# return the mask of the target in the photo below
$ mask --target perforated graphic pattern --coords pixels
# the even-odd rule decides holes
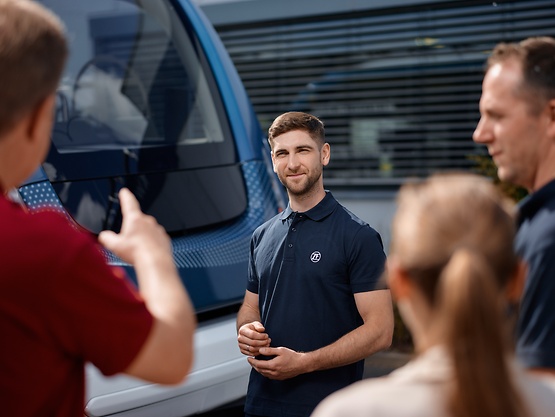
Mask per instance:
[[[213,231],[203,232],[172,239],[175,260],[178,267],[183,268],[196,268],[222,266],[244,262],[248,259],[248,247],[251,235],[255,228],[267,219],[276,214],[277,203],[273,194],[271,182],[268,177],[265,165],[260,161],[245,163],[242,167],[244,175],[248,197],[248,206],[244,214],[237,220],[231,224]],[[69,217],[48,180],[20,187],[19,191],[25,204],[33,211],[48,209],[58,211]],[[118,265],[125,265],[122,261],[111,253],[106,253],[107,257],[110,263]]]
[[[19,191],[23,201],[30,211],[53,210],[65,214],[67,217],[67,213],[63,207],[57,195],[48,181],[31,184],[20,188]]]

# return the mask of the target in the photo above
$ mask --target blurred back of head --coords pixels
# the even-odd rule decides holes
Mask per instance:
[[[493,273],[492,277],[500,287],[504,287],[514,271],[518,260],[513,249],[515,228],[511,204],[487,179],[478,176],[459,174],[434,176],[423,182],[405,185],[400,191],[398,199],[398,208],[393,225],[392,234],[391,253],[398,256],[402,265],[406,270],[415,272],[422,271],[421,286],[424,294],[432,305],[435,301],[435,290],[439,276],[438,272],[446,266],[455,252],[460,249],[470,250],[488,260],[488,264]]]
[[[12,129],[19,119],[56,90],[62,73],[67,55],[67,46],[63,26],[57,17],[35,1],[27,0],[0,0],[0,69],[0,78],[2,85],[0,92],[0,136]]]
[[[428,303],[432,316],[431,322],[426,324],[435,342],[442,345],[452,360],[454,371],[454,378],[448,402],[451,414],[457,417],[514,417],[526,415],[525,408],[511,379],[507,359],[509,354],[506,321],[503,315],[506,307],[505,290],[518,268],[518,260],[513,249],[515,227],[511,205],[488,179],[468,174],[436,175],[423,182],[405,185],[399,193],[398,208],[393,224],[390,255],[395,257],[411,282]]]

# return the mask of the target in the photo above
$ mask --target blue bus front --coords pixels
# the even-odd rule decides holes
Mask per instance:
[[[174,258],[201,320],[198,338],[222,357],[210,359],[200,354],[194,372],[241,359],[236,345],[235,334],[229,335],[234,312],[245,292],[249,239],[254,229],[277,212],[283,204],[282,195],[269,166],[263,136],[238,75],[212,27],[195,6],[184,0],[40,0],[60,16],[66,26],[70,43],[70,56],[58,93],[51,149],[41,169],[18,190],[22,200],[32,210],[54,207],[85,231],[96,234],[105,229],[119,231],[121,220],[117,192],[125,186],[136,195],[144,212],[153,215],[172,237]],[[111,405],[103,411],[87,411],[92,415],[103,415],[166,400],[190,391],[186,386],[179,391],[163,391],[164,395],[149,397],[144,390],[131,405]],[[207,333],[213,322],[204,318],[225,322],[224,340],[220,340],[214,329]],[[134,280],[134,270],[107,252],[109,262],[125,267]],[[95,382],[98,395],[112,395],[110,386]],[[248,370],[242,364],[236,373],[244,384]],[[215,402],[203,400],[203,408],[230,398],[224,395]],[[203,387],[209,387],[217,372],[203,379]],[[94,392],[89,394],[92,403],[99,402]],[[220,311],[228,314],[217,320]],[[143,387],[134,382],[127,387]]]

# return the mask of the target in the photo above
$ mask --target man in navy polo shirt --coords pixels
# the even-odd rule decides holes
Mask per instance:
[[[393,330],[392,298],[380,279],[384,268],[385,256],[380,235],[368,225],[338,203],[330,193],[324,190],[322,173],[330,158],[330,146],[325,140],[323,123],[317,118],[306,113],[290,112],[277,117],[268,131],[274,170],[288,191],[289,204],[286,210],[264,224],[254,232],[251,242],[247,291],[237,319],[239,349],[247,356],[252,367],[245,407],[246,416],[289,417],[308,416],[324,397],[362,378],[365,357],[390,346]]]
[[[517,44],[501,44],[496,47],[488,60],[480,104],[481,119],[473,135],[474,142],[485,144],[497,167],[499,179],[528,188],[530,195],[519,204],[519,229],[515,241],[516,252],[527,262],[528,270],[517,327],[517,357],[528,367],[534,370],[555,374],[555,44],[555,39],[543,37],[528,39]]]

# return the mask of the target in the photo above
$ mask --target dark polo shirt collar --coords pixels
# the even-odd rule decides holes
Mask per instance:
[[[326,190],[326,195],[316,206],[302,214],[314,221],[319,221],[325,218],[331,214],[335,209],[337,207],[338,203],[330,192]],[[289,203],[287,207],[281,214],[280,219],[284,222],[292,216],[295,213],[291,208]]]
[[[548,183],[522,200],[518,205],[518,227],[527,219],[533,218],[539,209],[540,209],[546,205],[548,201],[553,200],[555,195],[555,180]]]

